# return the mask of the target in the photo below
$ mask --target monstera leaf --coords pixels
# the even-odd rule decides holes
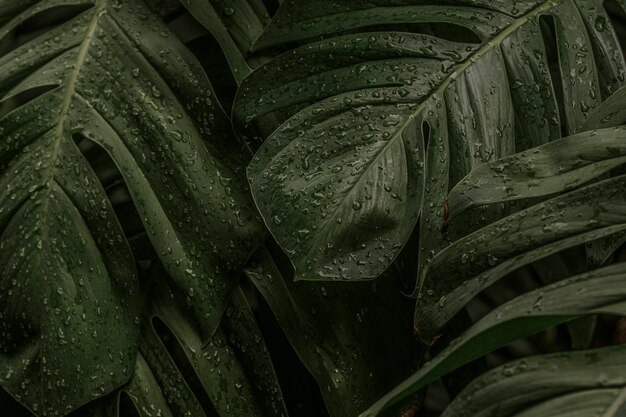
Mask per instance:
[[[623,415],[626,410],[626,382],[623,377],[625,348],[622,344],[616,347],[533,357],[516,361],[494,369],[478,378],[461,393],[458,398],[447,408],[442,417],[494,416],[494,417],[514,415],[520,417],[538,416],[561,417],[584,417],[592,415],[600,415],[604,417],[615,417]]]
[[[375,417],[392,405],[411,395],[447,373],[519,338],[531,335],[549,327],[572,320],[578,317],[595,314],[603,314],[626,315],[626,288],[623,283],[626,272],[626,263],[619,263],[611,266],[575,276],[524,294],[496,308],[476,323],[429,362],[362,413],[361,417]],[[583,374],[580,378],[591,384],[597,383],[596,377]],[[511,396],[502,396],[496,401],[505,401]],[[537,379],[537,383],[545,383],[545,380]],[[464,402],[462,394],[458,402]],[[452,410],[458,410],[453,403]]]
[[[548,0],[503,1],[465,0],[448,4],[415,4],[410,1],[292,1],[285,2],[254,48],[304,44],[267,63],[242,83],[233,114],[241,124],[252,123],[269,113],[286,121],[263,143],[248,169],[253,195],[269,229],[293,261],[303,279],[371,280],[385,270],[403,247],[419,217],[420,271],[447,243],[443,205],[449,189],[475,167],[577,131],[594,108],[624,83],[624,60],[612,28],[601,4],[580,0]]]
[[[197,20],[211,32],[220,45],[230,66],[235,81],[239,83],[252,71],[246,57],[252,46],[261,35],[265,27],[269,22],[269,14],[262,0],[183,0],[182,3]]]
[[[6,22],[0,27],[0,39],[18,38],[17,46],[3,49],[0,59],[0,90],[3,94],[0,151],[0,274],[1,336],[0,384],[37,415],[61,415],[125,382],[133,371],[141,299],[133,257],[119,223],[95,173],[79,149],[88,141],[107,152],[119,169],[154,248],[179,290],[186,294],[202,340],[207,341],[215,331],[237,280],[227,273],[244,262],[261,232],[241,167],[245,166],[247,156],[230,132],[230,124],[214,97],[210,84],[196,60],[140,2],[112,0],[13,1],[0,2],[0,13]],[[18,37],[27,23],[53,17],[55,25],[24,39]]]
[[[241,291],[236,290],[227,308],[224,319],[215,334],[206,346],[201,340],[196,326],[185,317],[180,298],[167,284],[167,277],[163,276],[150,294],[151,301],[144,317],[142,335],[134,375],[130,382],[120,390],[118,395],[127,394],[140,416],[207,416],[218,415],[222,417],[248,416],[259,417],[287,415],[279,387],[267,351],[252,313]]]
[[[282,274],[286,267],[282,260],[273,256],[271,251],[265,248],[255,254],[246,273],[266,300],[290,342],[319,385],[330,415],[340,417],[350,417],[356,415],[410,373],[416,350],[411,328],[411,320],[405,320],[412,310],[412,301],[399,292],[398,288],[399,276],[392,269],[373,282],[320,284],[315,282],[292,282],[292,277],[288,273]],[[394,326],[385,325],[393,316],[398,319]],[[379,361],[379,357],[395,357],[394,361]]]

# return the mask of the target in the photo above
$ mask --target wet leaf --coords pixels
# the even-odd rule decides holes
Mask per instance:
[[[583,131],[610,127],[622,125],[626,123],[626,87],[622,87],[608,98],[590,114],[588,118],[579,129],[579,131]]]
[[[482,165],[474,170],[453,188],[448,196],[449,218],[450,223],[460,213],[472,207],[508,201],[544,196],[570,190],[580,186],[626,162],[626,127],[617,127],[580,133],[566,138],[556,140],[544,145]]]
[[[488,225],[453,243],[435,256],[432,262],[424,271],[416,311],[415,324],[423,340],[429,343],[435,339],[441,327],[473,297],[483,289],[513,270],[554,253],[626,229],[625,204],[626,176],[619,176],[584,187],[520,211]]]
[[[443,206],[449,188],[478,166],[560,137],[562,131],[573,134],[602,99],[623,85],[624,57],[601,52],[618,45],[613,28],[608,24],[600,30],[587,22],[593,16],[604,16],[599,8],[588,10],[573,0],[520,2],[468,0],[449,5],[415,5],[408,2],[317,1],[309,2],[286,1],[254,47],[260,49],[295,43],[305,44],[272,60],[251,74],[241,86],[234,107],[235,119],[241,127],[269,115],[285,121],[262,145],[247,170],[254,197],[269,229],[291,259],[303,279],[371,280],[385,270],[399,253],[420,216],[420,271],[449,243],[440,231],[446,227]],[[552,79],[541,17],[551,18],[558,59],[558,80]],[[555,82],[564,88],[555,95]]]
[[[235,291],[218,329],[208,343],[204,344],[196,327],[185,318],[185,309],[180,305],[182,301],[162,281],[153,293],[153,309],[150,317],[160,319],[170,330],[180,345],[184,354],[189,361],[197,378],[220,417],[252,416],[257,417],[286,417],[287,415],[281,393],[267,349],[255,319],[241,290]]]
[[[6,306],[0,318],[2,386],[37,415],[62,415],[126,382],[132,373],[138,328],[134,321],[141,305],[133,256],[101,183],[76,143],[88,139],[107,152],[120,170],[154,248],[181,292],[194,294],[189,301],[203,341],[212,337],[236,283],[228,271],[241,266],[263,232],[242,171],[249,157],[232,135],[230,124],[216,100],[209,83],[198,62],[140,2],[115,0],[54,1],[20,2],[19,7],[0,5],[2,13],[18,13],[0,27],[0,40],[13,36],[28,20],[62,12],[60,22],[12,49],[0,51],[0,88],[3,112],[0,116],[0,239],[1,305]]]
[[[360,417],[374,417],[391,405],[412,394],[444,375],[463,365],[513,341],[536,333],[544,329],[584,316],[596,314],[626,315],[626,289],[624,278],[626,274],[626,263],[620,263],[611,266],[575,276],[521,295],[491,311],[419,370],[379,400],[366,411]],[[527,386],[523,384],[510,395],[501,396],[498,403],[512,397],[522,387]],[[538,384],[547,381],[540,379],[535,379]]]
[[[515,415],[521,417],[539,416],[554,417],[586,417],[592,415],[600,415],[604,417],[617,417],[623,415],[626,410],[626,378],[624,378],[624,358],[626,347],[622,345],[608,348],[535,356],[515,361],[494,369],[476,379],[446,409],[442,417],[494,416],[494,417]]]
[[[203,344],[197,329],[185,316],[184,300],[168,287],[166,275],[162,277],[150,294],[151,301],[144,317],[140,350],[132,380],[119,390],[114,399],[118,404],[123,394],[129,397],[141,417],[166,416],[210,416],[231,417],[242,416],[265,417],[282,417],[287,416],[281,394],[266,347],[251,311],[240,290],[235,292],[220,326],[208,344]]]
[[[399,292],[398,278],[390,271],[375,281],[362,283],[337,283],[293,282],[288,276],[283,276],[270,252],[265,249],[259,251],[253,258],[247,274],[266,300],[290,342],[319,385],[330,415],[334,417],[349,417],[355,415],[410,373],[416,352],[414,345],[410,319],[402,321],[412,309],[412,301]],[[393,318],[394,326],[386,325]],[[385,358],[395,358],[391,361],[380,361]]]

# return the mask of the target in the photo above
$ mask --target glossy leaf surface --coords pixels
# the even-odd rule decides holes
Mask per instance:
[[[364,417],[375,416],[394,403],[416,392],[447,373],[517,339],[531,335],[539,331],[584,315],[603,314],[626,315],[626,289],[624,278],[626,274],[626,263],[620,263],[611,266],[575,276],[520,296],[491,311],[418,371],[383,397],[360,416]]]
[[[585,132],[555,141],[481,166],[475,169],[452,189],[448,198],[449,216],[450,222],[459,213],[472,207],[514,200],[544,196],[574,189],[626,162],[626,127],[617,127]]]
[[[65,20],[0,56],[0,91],[4,92],[2,104],[14,106],[0,118],[0,172],[1,276],[2,386],[38,415],[66,414],[78,406],[123,384],[130,376],[136,350],[138,303],[134,259],[104,190],[76,143],[86,138],[107,152],[120,170],[153,245],[179,289],[190,296],[190,303],[204,340],[208,339],[217,327],[236,282],[227,273],[245,261],[255,241],[263,234],[243,174],[247,156],[230,132],[230,124],[215,99],[210,85],[198,62],[140,2],[111,0],[32,1],[8,10],[19,13],[0,27],[0,40],[15,34],[24,22],[52,13],[64,12]],[[77,364],[67,358],[82,358]]]
[[[316,379],[330,415],[334,417],[352,417],[409,374],[414,360],[415,349],[410,319],[388,327],[387,322],[391,317],[402,318],[411,312],[413,302],[398,291],[398,277],[390,272],[370,283],[330,283],[292,282],[289,276],[284,276],[269,251],[263,250],[256,254],[247,274],[266,300],[287,337],[306,367]],[[390,359],[386,361],[379,361],[382,356]]]
[[[492,2],[466,0],[452,6],[383,1],[311,2],[286,1],[256,45],[257,49],[292,42],[306,43],[272,60],[246,79],[239,90],[234,115],[242,125],[269,114],[288,120],[263,143],[248,169],[254,197],[266,223],[304,279],[371,279],[386,269],[404,245],[420,213],[420,270],[448,243],[439,232],[444,221],[443,204],[449,188],[477,166],[560,137],[560,122],[565,133],[573,133],[600,102],[623,84],[624,57],[600,53],[618,45],[612,28],[586,24],[589,18],[607,14],[600,7],[586,7],[572,0],[554,1]],[[554,92],[541,22],[542,16],[552,20],[558,56],[564,106]],[[434,28],[443,26],[458,31],[454,41],[438,35]],[[586,28],[574,34],[573,28]]]
[[[472,382],[446,410],[441,417],[477,417],[481,416],[500,417],[513,415],[519,417],[541,416],[552,417],[587,417],[593,415],[605,417],[618,417],[626,413],[626,381],[623,376],[626,349],[623,345],[609,348],[536,356],[512,362],[492,370]]]
[[[453,243],[435,256],[431,264],[425,269],[416,309],[416,328],[425,342],[430,343],[436,338],[441,327],[474,296],[491,284],[519,267],[565,249],[626,229],[626,176],[619,176],[567,193],[513,214],[480,229]]]

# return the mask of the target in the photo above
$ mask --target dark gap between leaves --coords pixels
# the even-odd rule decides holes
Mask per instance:
[[[449,395],[441,379],[440,379],[428,385],[426,389],[426,394],[424,408],[425,417],[431,417],[440,416],[441,414],[447,407],[451,400]]]
[[[541,31],[543,37],[550,74],[558,107],[560,119],[561,135],[563,137],[568,136],[563,89],[556,33],[556,24],[553,16],[542,15],[539,20]]]
[[[424,152],[426,156],[426,154],[428,150],[430,138],[430,126],[427,121],[423,121],[421,126],[424,143]]]
[[[592,341],[590,348],[598,348],[626,344],[626,317],[604,314],[598,316],[598,318]]]
[[[626,13],[623,7],[620,6],[616,0],[606,0],[603,2],[603,6],[607,13],[615,30],[623,54],[626,55]]]
[[[293,348],[287,337],[274,316],[269,306],[261,294],[247,276],[244,276],[240,283],[248,302],[252,309],[272,361],[288,412],[289,416],[308,417],[329,417],[328,412],[323,405],[324,401],[319,387],[314,378],[306,368]]]
[[[191,41],[205,35],[208,31],[200,22],[195,19],[193,15],[181,8],[182,12],[173,17],[168,23],[168,27],[177,37],[180,41],[186,44]]]
[[[27,19],[5,35],[0,41],[0,56],[4,55],[18,48],[39,35],[50,31],[84,12],[95,6],[92,4],[75,4],[73,5],[64,5],[56,6],[44,9]]]
[[[120,394],[119,409],[119,417],[142,417],[139,411],[129,396],[126,392],[122,391]]]
[[[280,4],[278,0],[262,0],[263,3],[269,15],[269,16],[273,17],[275,15],[278,10],[280,6]]]
[[[166,324],[158,317],[152,317],[152,325],[163,345],[174,362],[179,372],[200,404],[203,410],[208,417],[219,417],[208,394],[202,385],[192,365],[186,355],[182,347],[179,343],[174,335]]]
[[[0,404],[2,408],[2,414],[6,413],[7,416],[14,417],[32,417],[32,414],[21,404],[10,395],[4,388],[0,387]]]
[[[122,411],[125,411],[120,408],[120,415],[113,414],[117,407],[117,402],[118,390],[114,391],[94,399],[74,410],[64,417],[83,417],[87,416],[94,417],[98,416],[107,417],[135,417],[135,415],[129,416]]]
[[[238,87],[225,56],[217,41],[212,34],[208,33],[187,43],[187,47],[192,51],[204,69],[208,77],[217,98],[225,112],[229,115],[233,104],[236,92]]]

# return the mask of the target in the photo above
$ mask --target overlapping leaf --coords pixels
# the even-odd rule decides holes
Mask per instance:
[[[133,378],[115,394],[91,406],[101,411],[103,416],[116,417],[125,415],[124,406],[132,405],[141,417],[176,417],[180,416],[199,417],[213,416],[226,417],[244,416],[263,417],[283,417],[287,416],[279,387],[264,343],[251,311],[241,292],[236,291],[219,328],[208,344],[203,345],[196,328],[184,315],[180,303],[180,297],[168,287],[165,277],[161,275],[162,279],[150,293],[150,301],[142,322],[142,333]],[[130,398],[130,404],[122,404],[122,395]],[[101,415],[96,413],[89,414],[88,408],[80,411],[86,415]]]
[[[179,416],[184,415],[204,416],[213,412],[222,417],[254,416],[259,417],[278,417],[287,415],[278,384],[266,348],[249,307],[241,292],[236,291],[220,327],[208,344],[204,345],[195,326],[186,319],[174,293],[162,281],[152,293],[152,302],[145,319],[142,339],[134,377],[121,391],[129,395],[139,413],[146,416],[161,415]],[[163,337],[174,337],[167,344],[180,346],[180,350],[165,347],[161,341]],[[202,396],[189,385],[190,380],[199,380],[199,386],[195,388],[204,391]],[[154,320],[160,320],[172,334],[166,336]],[[184,362],[190,363],[190,369],[180,365]]]
[[[259,417],[283,417],[287,415],[281,393],[265,343],[262,338],[254,317],[241,290],[235,291],[220,326],[208,343],[204,344],[196,327],[186,319],[176,295],[161,282],[153,295],[153,307],[149,316],[152,320],[156,318],[165,324],[182,348],[182,352],[190,363],[199,381],[220,417],[252,416]],[[152,328],[152,322],[147,325]]]
[[[475,169],[452,189],[447,200],[449,211],[449,221],[468,208],[501,202],[538,197],[574,189],[626,162],[626,127],[618,127],[585,132],[555,141],[481,166]]]
[[[626,347],[622,346],[578,352],[562,353],[526,358],[496,368],[476,379],[446,409],[441,417],[480,417],[484,416],[497,417],[511,416],[522,417],[540,416],[551,417],[587,417],[593,415],[605,417],[620,417],[626,412],[626,379],[624,379]]]
[[[265,141],[248,169],[252,190],[266,223],[305,279],[371,279],[382,272],[402,248],[420,214],[420,269],[447,244],[440,231],[444,220],[443,205],[448,189],[477,165],[559,138],[561,122],[566,133],[575,133],[593,108],[624,83],[624,57],[612,52],[620,48],[605,11],[600,4],[572,0],[519,2],[467,0],[448,5],[382,1],[316,1],[306,2],[286,1],[255,47],[260,48],[295,42],[308,43],[269,62],[243,82],[234,108],[239,123],[251,123],[263,115],[292,116]],[[553,30],[559,67],[562,103],[554,92],[544,34],[549,39]]]
[[[455,242],[436,255],[431,263],[425,270],[416,309],[416,326],[423,340],[430,343],[434,340],[442,326],[474,296],[501,277],[523,265],[570,247],[585,243],[626,229],[626,176],[619,176],[571,192],[531,207],[492,223]]]
[[[418,371],[379,400],[360,416],[365,417],[372,417],[377,415],[389,406],[414,393],[449,372],[519,338],[525,337],[552,326],[586,315],[603,314],[626,315],[626,263],[619,263],[611,266],[575,276],[528,293],[518,297],[492,311],[476,323],[450,345]]]
[[[115,0],[44,0],[19,3],[4,0],[0,5],[2,13],[19,12],[0,27],[0,40],[13,36],[26,23],[47,13],[68,12],[66,20],[0,56],[0,86],[5,104],[15,99],[14,108],[0,119],[0,241],[2,358],[0,384],[37,415],[65,414],[90,399],[106,393],[129,379],[136,350],[138,302],[135,265],[126,240],[100,183],[74,141],[86,137],[108,152],[121,172],[152,243],[179,289],[187,295],[203,341],[214,333],[236,282],[226,272],[245,261],[261,231],[242,171],[248,157],[230,133],[230,124],[216,101],[209,82],[192,55],[170,33],[140,2]]]
[[[261,35],[265,27],[269,22],[269,15],[262,0],[183,0],[182,4],[189,10],[191,14],[211,32],[222,48],[231,68],[233,76],[239,84],[252,70],[246,60],[246,56],[255,42]]]
[[[412,309],[412,301],[398,291],[398,277],[390,271],[372,283],[329,283],[325,285],[308,282],[292,282],[291,277],[283,276],[269,251],[263,250],[256,254],[247,273],[266,300],[290,342],[319,385],[330,415],[334,417],[350,417],[355,415],[410,373],[414,360],[415,351],[410,319],[406,320]]]

